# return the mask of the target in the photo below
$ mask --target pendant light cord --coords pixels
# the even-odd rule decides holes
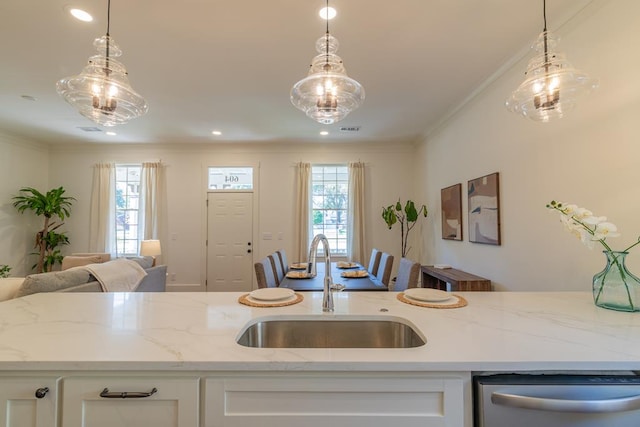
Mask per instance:
[[[108,0],[108,4],[107,19],[107,28],[106,35],[109,36],[110,28],[110,0]]]
[[[329,0],[326,0],[326,64],[328,67],[329,61],[329,5]]]
[[[107,22],[106,41],[106,74],[108,77],[110,73],[109,64],[109,60],[110,38],[110,0],[108,0]]]
[[[545,70],[548,75],[549,70],[548,53],[548,39],[547,30],[546,7],[546,0],[543,0],[543,17],[544,25],[543,32],[544,52],[544,56]]]

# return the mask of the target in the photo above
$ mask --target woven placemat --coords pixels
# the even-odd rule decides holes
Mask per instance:
[[[423,307],[432,308],[443,309],[458,308],[462,307],[467,306],[468,303],[466,299],[461,296],[456,294],[451,294],[458,299],[457,303],[447,304],[443,304],[441,303],[437,304],[426,302],[419,301],[411,299],[405,297],[404,292],[397,293],[397,299],[402,302],[412,305]]]
[[[248,293],[239,297],[238,302],[245,305],[255,307],[279,307],[291,305],[296,304],[300,302],[304,299],[303,295],[299,293],[295,293],[296,298],[289,300],[284,301],[264,302],[259,302],[253,301],[248,298],[249,294]]]

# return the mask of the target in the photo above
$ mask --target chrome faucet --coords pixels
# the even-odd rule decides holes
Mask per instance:
[[[334,312],[334,305],[332,291],[331,262],[329,244],[327,238],[322,234],[318,234],[313,239],[311,243],[308,259],[307,273],[314,278],[317,274],[316,263],[317,248],[319,243],[322,242],[323,246],[325,262],[325,272],[323,294],[323,303],[322,308],[323,312]]]

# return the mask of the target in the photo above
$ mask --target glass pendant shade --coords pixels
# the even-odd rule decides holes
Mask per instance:
[[[94,40],[94,47],[98,50],[98,54],[90,57],[88,63],[79,75],[64,78],[57,82],[56,88],[58,93],[84,116],[96,123],[106,126],[113,126],[125,123],[130,120],[145,114],[148,110],[148,106],[144,98],[134,91],[129,83],[126,70],[123,64],[112,58],[121,56],[122,52],[110,36],[106,35]]]
[[[564,54],[555,52],[556,40],[550,32],[544,30],[532,47],[538,53],[529,61],[524,82],[512,94],[506,102],[506,107],[511,111],[536,121],[547,122],[551,119],[560,118],[575,107],[577,100],[589,93],[598,86],[598,82],[582,72],[574,68],[566,59]]]
[[[321,37],[316,43],[316,48],[319,53],[312,61],[308,76],[295,84],[291,90],[290,99],[295,107],[305,112],[307,116],[323,124],[332,124],[345,118],[349,113],[362,105],[365,96],[364,88],[355,80],[347,76],[342,60],[336,53],[338,48],[338,40],[327,32],[325,36]]]

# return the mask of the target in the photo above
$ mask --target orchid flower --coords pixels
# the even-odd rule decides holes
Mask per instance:
[[[565,204],[555,201],[551,201],[546,207],[553,211],[557,211],[561,214],[560,219],[566,230],[570,232],[580,239],[583,244],[592,249],[595,243],[598,242],[608,251],[613,251],[606,241],[607,238],[621,236],[617,229],[616,225],[607,221],[607,217],[594,215],[590,210],[579,207],[574,204]],[[621,252],[626,252],[640,243],[640,236],[637,241]]]

